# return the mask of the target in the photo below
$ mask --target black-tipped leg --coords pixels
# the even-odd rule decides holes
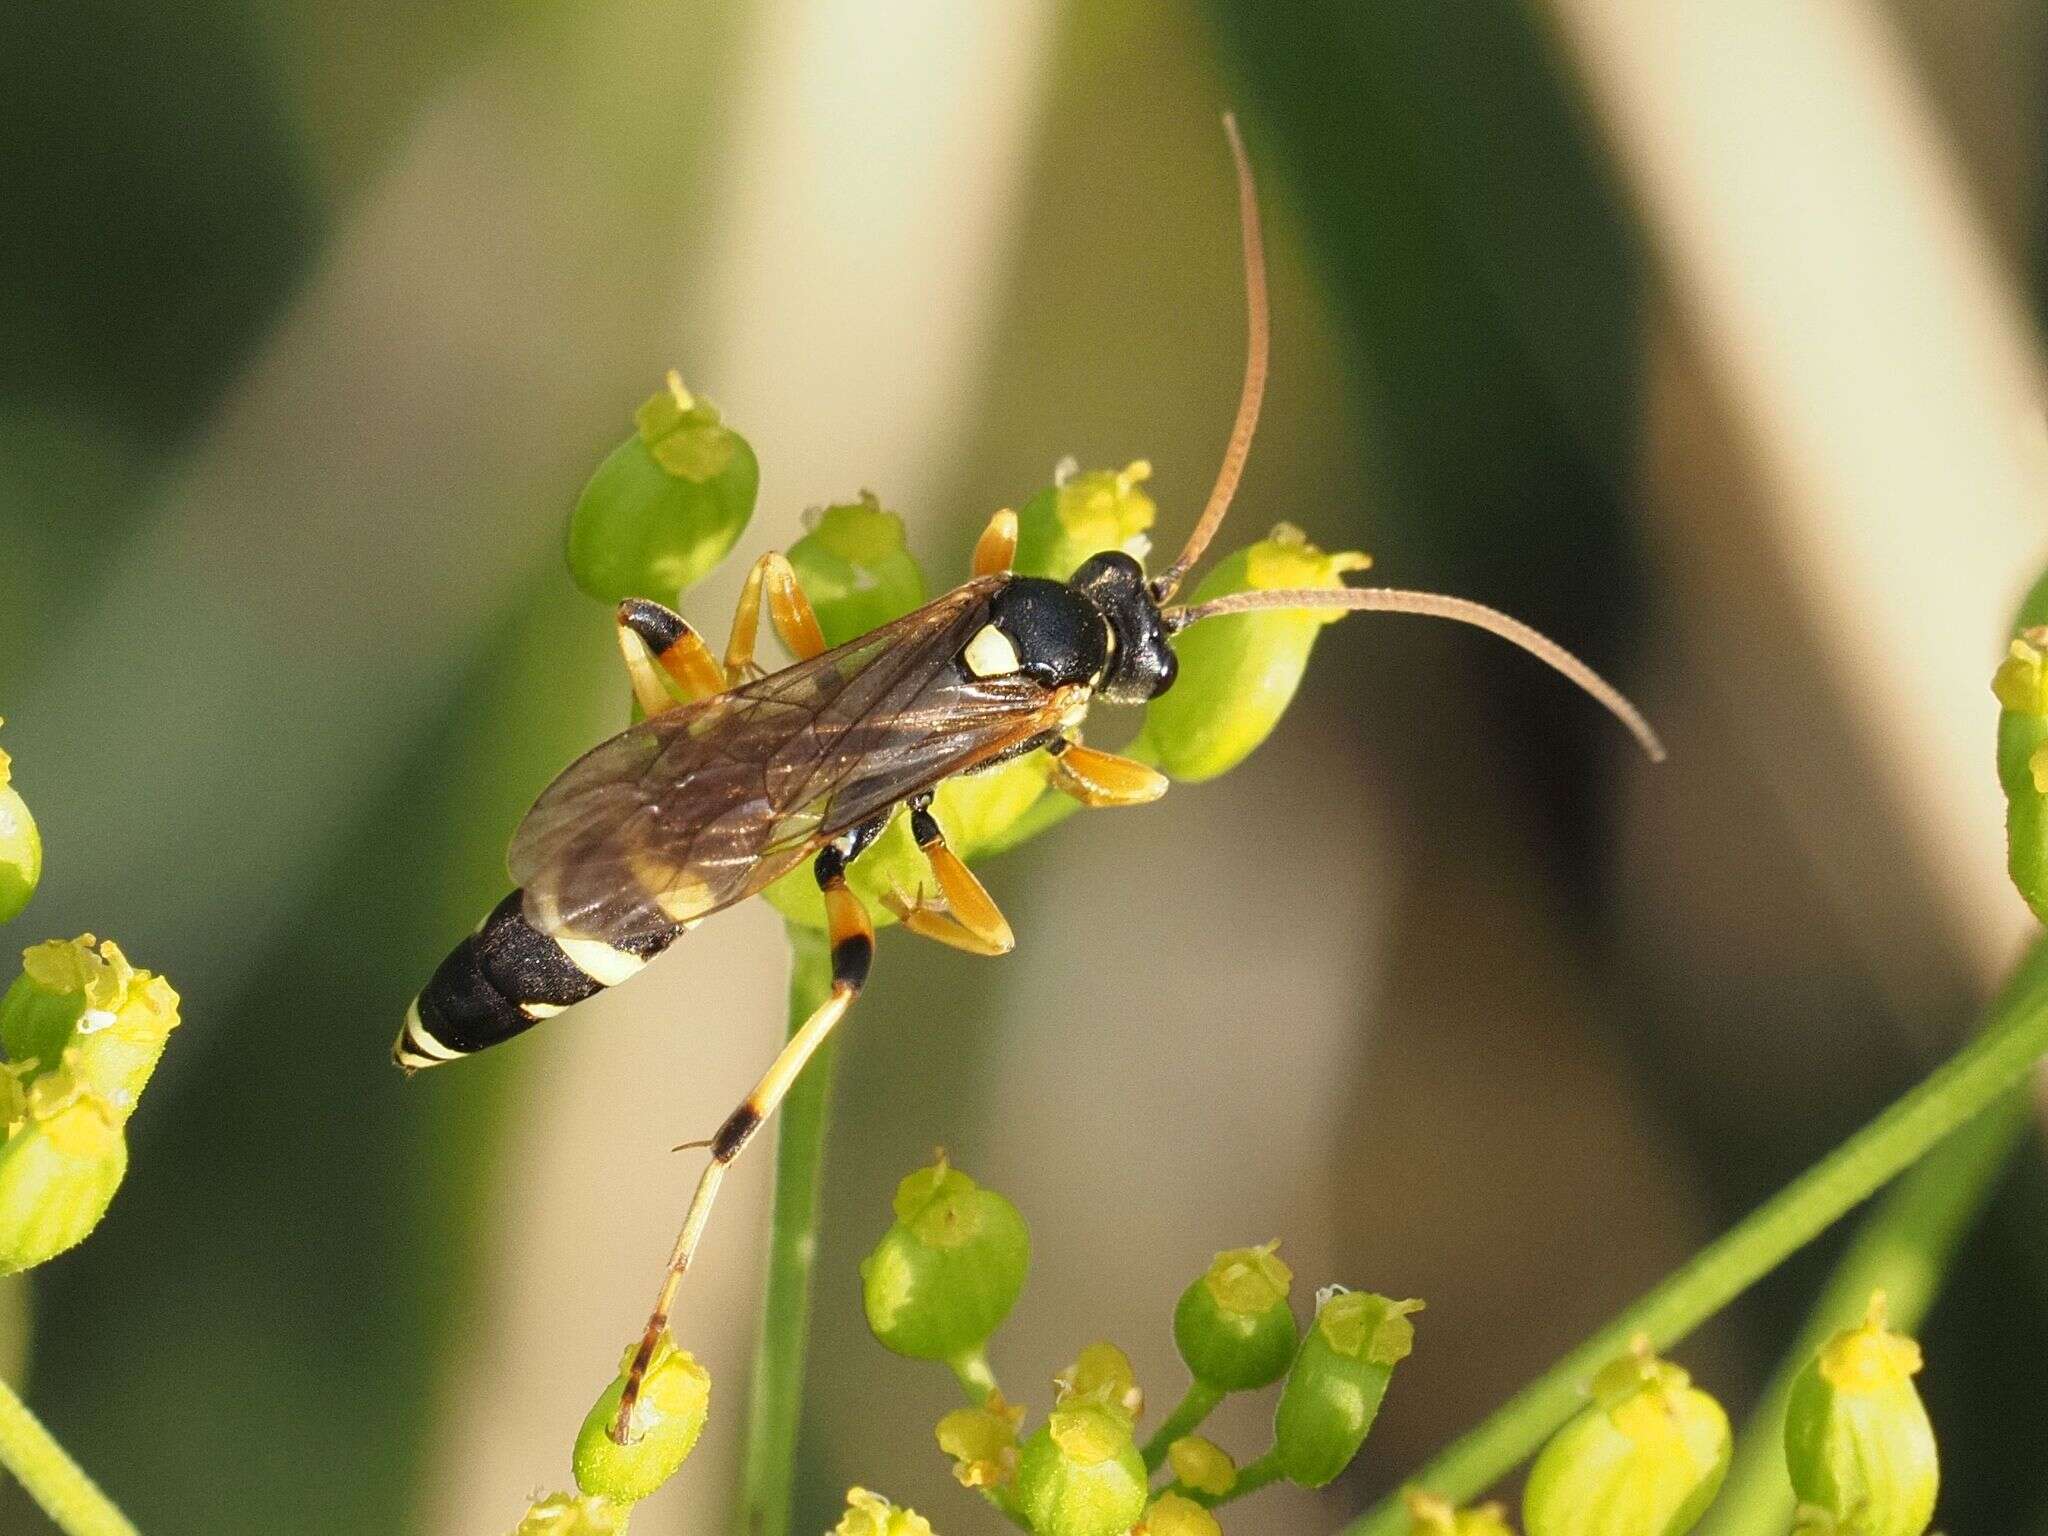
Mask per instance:
[[[814,870],[826,904],[833,979],[829,996],[792,1035],[758,1083],[710,1140],[710,1159],[694,1190],[655,1305],[626,1374],[620,1405],[609,1431],[613,1441],[624,1445],[632,1439],[632,1415],[646,1371],[668,1323],[680,1284],[692,1261],[725,1173],[781,1102],[808,1062],[853,1005],[868,975],[874,948],[873,928],[865,908],[845,884],[845,867],[877,837],[889,819],[885,816],[854,831],[818,852]]]
[[[659,603],[635,598],[621,602],[616,615],[618,641],[639,707],[649,717],[683,703],[694,702],[725,691],[727,676],[703,639],[681,616]]]

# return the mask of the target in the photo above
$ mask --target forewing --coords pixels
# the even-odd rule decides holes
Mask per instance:
[[[976,679],[956,662],[962,647],[986,619],[989,596],[1002,578],[976,581],[865,637],[699,704],[681,707],[635,725],[578,760],[543,794],[514,837],[509,863],[530,920],[549,933],[590,938],[627,948],[751,895],[803,861],[819,845],[898,801],[1056,728],[1059,703],[1048,690],[1019,676]]]

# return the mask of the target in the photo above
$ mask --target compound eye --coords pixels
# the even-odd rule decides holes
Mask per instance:
[[[996,624],[987,624],[978,631],[963,650],[962,659],[971,674],[979,679],[1014,673],[1019,669],[1020,659],[1014,643]]]

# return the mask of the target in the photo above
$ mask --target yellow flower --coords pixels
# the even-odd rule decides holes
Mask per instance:
[[[860,1487],[853,1487],[847,1493],[847,1508],[831,1536],[934,1536],[932,1525],[913,1510],[896,1507],[885,1498]]]

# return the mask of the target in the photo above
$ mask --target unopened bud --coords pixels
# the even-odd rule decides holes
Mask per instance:
[[[2039,920],[2048,922],[2048,652],[2048,633],[2029,628],[2011,642],[2008,655],[1994,676],[1993,691],[2001,707],[1997,748],[1998,775],[2007,800],[2008,869],[2012,880]]]
[[[533,1503],[511,1536],[625,1536],[630,1508],[599,1497],[574,1495],[559,1492],[546,1495]]]
[[[1221,1525],[1209,1510],[1180,1494],[1168,1492],[1160,1495],[1146,1512],[1140,1525],[1134,1528],[1132,1536],[1221,1536]]]
[[[864,491],[857,502],[828,506],[807,517],[808,531],[786,552],[829,645],[837,646],[901,617],[924,602],[925,584],[921,569],[908,550],[901,517],[882,508],[874,494]]]
[[[1338,1476],[1356,1455],[1376,1417],[1395,1366],[1413,1350],[1414,1328],[1409,1318],[1423,1303],[1334,1288],[1319,1295],[1316,1318],[1304,1335],[1288,1374],[1275,1415],[1276,1449],[1284,1476],[1300,1486],[1320,1488]]]
[[[629,1503],[647,1497],[675,1474],[694,1447],[707,1419],[711,1382],[708,1372],[664,1334],[650,1361],[628,1425],[628,1443],[621,1445],[609,1436],[624,1394],[625,1374],[636,1350],[629,1348],[621,1362],[621,1371],[585,1417],[574,1447],[572,1464],[577,1485],[584,1493]]]
[[[1029,1234],[1022,1217],[1006,1198],[980,1186],[941,1157],[934,1165],[914,1172],[901,1181],[894,1200],[895,1222],[861,1265],[866,1318],[877,1340],[896,1353],[918,1359],[952,1360],[982,1346],[1007,1316],[1022,1290],[1029,1267]]]
[[[725,557],[751,517],[758,488],[758,466],[749,444],[721,422],[716,408],[691,396],[672,371],[666,389],[647,400],[635,414],[637,432],[609,454],[584,488],[571,519],[568,543],[569,566],[580,588],[608,604],[637,596],[671,603]]]
[[[11,783],[11,762],[8,754],[0,749],[0,924],[10,921],[24,909],[39,882],[42,865],[42,850],[38,828],[25,802]]]
[[[848,1490],[846,1510],[831,1536],[934,1536],[932,1525],[913,1510],[896,1506],[883,1497],[858,1486]]]
[[[1557,1431],[1538,1456],[1525,1487],[1523,1513],[1528,1536],[1680,1536],[1700,1520],[1721,1484],[1731,1457],[1728,1417],[1712,1397],[1692,1386],[1687,1372],[1652,1355],[1646,1338],[1594,1377],[1592,1403]]]
[[[1046,1424],[1025,1441],[1016,1482],[1016,1505],[1038,1536],[1124,1536],[1147,1507],[1147,1475],[1127,1418],[1092,1400],[1054,1408]]]
[[[1288,1298],[1293,1272],[1278,1256],[1276,1242],[1259,1247],[1230,1250],[1217,1254],[1209,1269],[1183,1292],[1174,1311],[1174,1337],[1179,1353],[1197,1382],[1222,1391],[1252,1390],[1268,1385],[1285,1374],[1295,1355],[1299,1332]]]
[[[1018,511],[1019,535],[1013,566],[1019,573],[1066,581],[1089,556],[1118,549],[1142,559],[1150,546],[1145,534],[1156,518],[1156,504],[1140,487],[1153,473],[1149,462],[1138,460],[1117,471],[1076,472],[1070,460],[1056,473],[1055,484],[1038,492]]]
[[[1176,1480],[1183,1485],[1209,1497],[1220,1497],[1229,1493],[1236,1483],[1238,1471],[1234,1458],[1212,1441],[1199,1435],[1188,1435],[1176,1440],[1169,1446],[1167,1460]]]
[[[1921,1350],[1913,1339],[1887,1330],[1883,1292],[1874,1293],[1863,1324],[1835,1335],[1796,1376],[1788,1401],[1785,1431],[1786,1459],[1794,1489],[1809,1511],[1828,1520],[1824,1528],[1862,1536],[1920,1536],[1931,1522],[1939,1484],[1938,1455],[1933,1429],[1912,1379],[1922,1366]]]
[[[1236,766],[1270,735],[1301,684],[1317,634],[1347,610],[1335,609],[1275,609],[1228,615],[1193,624],[1173,641],[1180,669],[1174,687],[1149,704],[1142,734],[1158,766],[1178,781],[1197,781],[1214,777]],[[1187,601],[1196,603],[1242,591],[1343,586],[1343,574],[1367,568],[1370,559],[1360,552],[1323,553],[1293,526],[1282,524],[1263,541],[1225,557],[1198,585]]]

